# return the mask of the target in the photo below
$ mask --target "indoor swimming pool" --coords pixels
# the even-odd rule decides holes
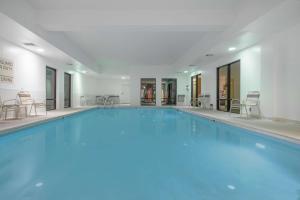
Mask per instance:
[[[210,120],[171,108],[106,108],[95,109],[25,129],[0,137],[0,199],[9,200],[161,200],[300,200],[300,145],[291,143],[246,130]]]

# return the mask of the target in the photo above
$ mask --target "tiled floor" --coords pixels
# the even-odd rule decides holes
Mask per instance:
[[[257,131],[277,137],[298,143],[300,143],[300,123],[288,121],[274,121],[266,119],[247,119],[234,114],[230,115],[224,112],[202,110],[198,108],[186,107],[175,107],[181,110],[202,116],[212,119],[217,120],[237,126],[248,129]],[[23,128],[30,125],[47,121],[86,110],[94,108],[95,107],[83,107],[81,108],[75,108],[60,110],[50,111],[47,116],[28,117],[28,118],[16,120],[0,120],[0,135],[12,131]]]
[[[195,114],[224,122],[230,124],[244,128],[260,132],[280,138],[288,140],[293,142],[300,143],[300,122],[290,121],[275,121],[268,119],[262,119],[252,118],[246,119],[246,117],[235,114],[230,114],[225,112],[204,110],[197,108],[185,107],[181,107],[180,110],[186,111]]]

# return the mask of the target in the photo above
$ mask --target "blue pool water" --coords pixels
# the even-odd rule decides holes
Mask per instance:
[[[300,200],[300,149],[299,145],[292,144],[224,124],[214,122],[186,113],[171,109],[139,109],[123,108],[121,109],[96,109],[20,131],[0,138],[0,200],[7,200],[181,200]]]

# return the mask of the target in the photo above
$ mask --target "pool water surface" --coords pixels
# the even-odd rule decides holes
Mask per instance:
[[[106,109],[95,109],[19,131],[5,136],[0,137],[0,200],[257,200],[300,200],[300,145],[290,143],[249,131],[209,120],[174,109],[136,108],[108,108]]]

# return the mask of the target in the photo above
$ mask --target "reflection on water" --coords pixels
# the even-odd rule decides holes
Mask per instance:
[[[112,200],[119,199],[138,200],[205,199],[209,200],[218,199],[230,200],[241,199],[268,199],[272,200],[293,199],[299,199],[300,179],[300,146],[289,144],[284,142],[227,125],[213,122],[195,116],[171,109],[147,109],[98,109],[28,129],[0,138],[0,199],[19,200],[29,199],[34,200],[61,200],[101,199]]]

